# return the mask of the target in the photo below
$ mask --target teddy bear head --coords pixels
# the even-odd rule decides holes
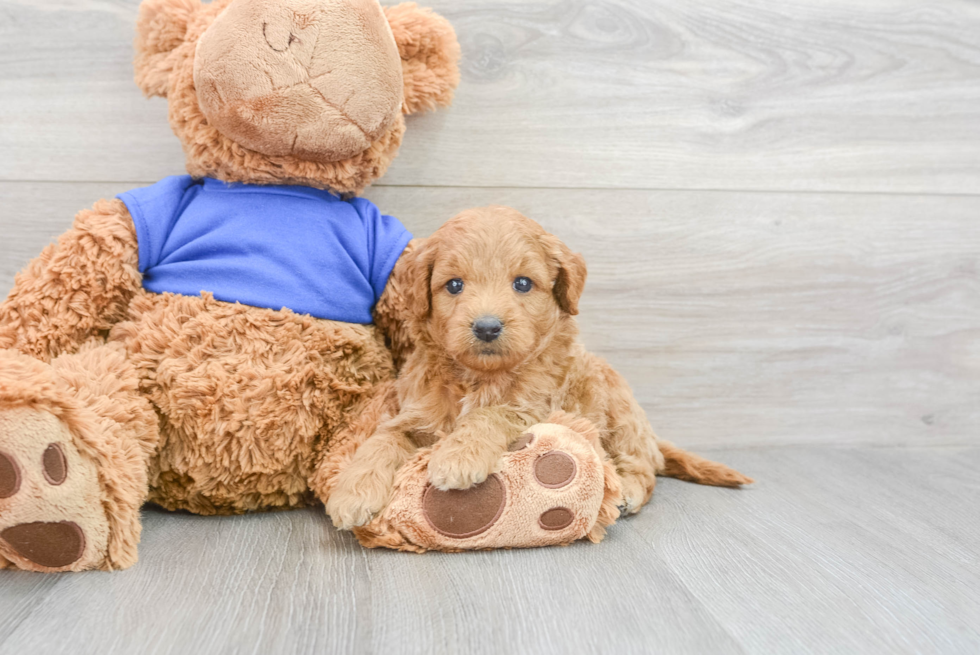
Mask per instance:
[[[136,81],[146,95],[167,97],[171,126],[185,149],[188,172],[196,177],[214,177],[225,181],[264,184],[301,184],[353,195],[383,175],[396,155],[405,129],[404,115],[448,105],[459,80],[459,47],[452,27],[445,19],[412,3],[383,8],[377,0],[216,0],[206,5],[197,0],[144,0],[140,6],[136,43]]]

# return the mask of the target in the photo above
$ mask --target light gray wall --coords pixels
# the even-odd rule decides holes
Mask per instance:
[[[453,109],[412,119],[401,155],[370,197],[422,236],[464,207],[498,202],[518,207],[586,254],[591,273],[581,317],[584,340],[627,375],[661,435],[690,446],[822,443],[889,445],[943,445],[977,443],[980,404],[980,6],[976,2],[751,2],[690,3],[681,0],[588,2],[441,0],[430,3],[454,22],[464,49],[463,81]],[[131,80],[132,30],[137,0],[7,0],[0,7],[0,289],[10,288],[14,273],[96,199],[184,171],[181,147],[167,126],[165,100],[144,100]]]

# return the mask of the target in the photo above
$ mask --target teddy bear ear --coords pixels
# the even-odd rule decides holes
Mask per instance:
[[[403,113],[410,114],[450,105],[460,77],[459,68],[460,49],[454,29],[448,21],[429,9],[421,8],[414,3],[405,3],[392,7],[385,7],[384,11],[393,33],[402,61],[404,88]]]
[[[189,22],[193,16],[203,6],[199,0],[145,0],[140,4],[137,22],[137,35],[135,41],[135,80],[146,96],[167,96],[168,80],[174,64],[173,51],[184,42]]]

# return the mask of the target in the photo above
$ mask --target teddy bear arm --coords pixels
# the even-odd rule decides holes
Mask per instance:
[[[129,302],[141,287],[141,275],[138,268],[138,248],[135,228],[129,212],[120,200],[100,200],[89,210],[77,214],[73,227],[47,248],[16,276],[13,289],[0,307],[0,348],[12,348],[44,361],[49,361],[60,354],[73,352],[89,338],[106,332],[124,316]]]

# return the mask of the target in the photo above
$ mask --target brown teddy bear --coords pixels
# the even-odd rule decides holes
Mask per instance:
[[[78,214],[73,227],[22,271],[0,311],[0,566],[45,571],[125,568],[136,562],[143,502],[205,515],[301,507],[327,499],[332,481],[354,446],[346,442],[358,421],[366,420],[411,348],[405,296],[409,273],[399,262],[417,247],[401,224],[355,194],[382,175],[397,153],[405,128],[404,115],[449,104],[458,79],[459,47],[448,21],[411,3],[383,9],[375,0],[145,0],[140,9],[136,43],[136,81],[147,95],[167,96],[171,126],[185,147],[188,173],[99,202]],[[561,543],[593,533],[604,494],[603,463],[586,436],[552,425],[539,444],[572,452],[585,475],[574,501],[587,519],[578,528],[536,540],[535,544]],[[410,548],[411,521],[472,521],[474,493],[444,491],[431,518],[404,519],[375,530],[365,543]],[[426,485],[401,484],[392,501],[401,511],[420,506]],[[522,545],[520,534],[498,534],[478,547]],[[437,533],[423,547],[457,548],[456,540],[441,544]]]
[[[202,514],[299,507],[316,500],[308,481],[337,429],[346,422],[360,398],[394,375],[392,355],[407,345],[398,320],[399,288],[392,268],[411,237],[398,222],[353,196],[382,175],[396,155],[405,129],[404,115],[449,104],[458,79],[458,45],[448,21],[411,3],[383,9],[376,0],[146,0],[140,8],[136,44],[136,80],[146,94],[168,97],[171,126],[186,149],[188,175],[100,202],[77,215],[74,227],[22,271],[0,312],[0,563],[35,570],[119,569],[135,563],[140,530],[139,508],[145,501]]]

